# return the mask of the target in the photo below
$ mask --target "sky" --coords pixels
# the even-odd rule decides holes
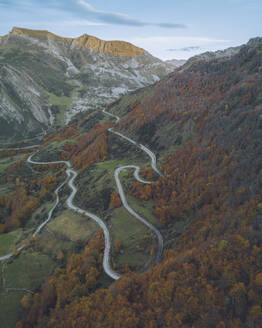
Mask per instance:
[[[262,36],[262,0],[133,0],[13,0],[0,0],[0,35],[4,35],[11,31],[14,26],[32,29],[43,29],[65,37],[77,37],[86,33],[107,40],[121,40],[130,42],[145,49],[153,55],[164,60],[171,59],[186,59],[202,52],[219,50],[245,43],[252,37]]]

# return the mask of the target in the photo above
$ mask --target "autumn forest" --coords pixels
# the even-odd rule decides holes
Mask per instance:
[[[110,104],[105,110],[120,117],[119,122],[96,111],[45,137],[34,158],[40,161],[70,161],[78,176],[76,183],[79,190],[74,201],[77,205],[104,218],[112,236],[112,268],[122,275],[116,282],[107,277],[103,269],[103,258],[105,243],[103,231],[96,226],[86,241],[78,241],[73,248],[53,246],[53,251],[44,245],[47,232],[33,239],[31,232],[34,224],[40,222],[42,206],[54,202],[56,189],[66,178],[66,166],[61,164],[31,165],[26,161],[33,149],[10,150],[0,151],[0,161],[11,160],[11,164],[1,173],[0,184],[8,187],[8,192],[0,194],[0,235],[6,235],[21,229],[29,232],[20,240],[26,247],[23,252],[40,252],[53,260],[50,270],[32,293],[24,293],[19,300],[20,312],[15,328],[194,328],[260,328],[262,324],[262,155],[262,39],[253,39],[233,57],[194,62],[183,70],[178,70],[151,86],[131,93]],[[142,178],[153,183],[141,183],[133,178],[133,170],[128,170],[120,176],[130,205],[145,215],[152,214],[152,221],[163,237],[164,249],[160,263],[154,261],[157,245],[155,236],[148,231],[136,230],[129,245],[118,231],[122,226],[117,224],[125,214],[112,174],[120,164],[140,164]],[[149,147],[157,156],[157,163],[162,175],[158,175],[150,166],[150,160],[138,148],[108,131],[109,127]],[[65,200],[70,190],[65,185],[60,193],[62,199],[55,212],[57,217],[66,210]],[[21,256],[19,250],[14,247],[15,257]]]

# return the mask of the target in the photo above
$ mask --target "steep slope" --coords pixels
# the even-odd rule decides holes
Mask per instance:
[[[51,126],[58,127],[68,123],[75,114],[86,110],[92,111],[101,107],[129,91],[154,83],[172,70],[171,66],[152,56],[143,50],[127,42],[115,41],[104,41],[89,35],[84,35],[78,38],[63,38],[46,31],[37,31],[18,28],[14,28],[8,35],[0,38],[0,64],[2,68],[0,77],[1,81],[1,94],[0,107],[3,114],[1,119],[2,125],[11,124],[16,128],[9,130],[9,135],[24,136],[29,133],[33,134],[38,128],[45,129]],[[4,71],[12,71],[25,80],[22,87],[14,75],[4,76]],[[37,90],[37,93],[33,92],[23,99],[17,87],[29,90]],[[3,86],[5,84],[12,86],[13,97],[11,97]],[[5,132],[1,131],[1,136],[6,137]],[[28,121],[27,115],[33,118]],[[38,97],[36,106],[36,97]]]
[[[205,52],[195,56],[191,57],[187,60],[180,60],[174,59],[165,61],[166,63],[171,65],[178,70],[181,66],[181,70],[188,68],[193,64],[197,62],[204,62],[202,61],[208,62],[217,59],[226,58],[230,58],[235,55],[239,52],[242,46],[237,46],[239,47],[231,47],[224,50],[220,50],[212,52],[210,51]]]
[[[0,94],[1,100],[0,123],[1,134],[8,138],[9,137],[15,135],[22,137],[24,132],[20,129],[25,123],[29,127],[33,136],[39,133],[39,129],[48,127],[49,119],[46,111],[43,106],[44,96],[41,89],[27,73],[23,73],[9,65],[0,65]]]
[[[166,250],[163,262],[141,276],[131,273],[125,275],[107,289],[95,290],[99,267],[98,263],[90,275],[86,274],[86,259],[84,255],[72,257],[61,271],[55,273],[43,287],[42,292],[34,296],[26,319],[18,327],[97,327],[126,327],[237,328],[260,328],[262,323],[261,299],[262,277],[262,232],[262,154],[262,38],[252,39],[231,58],[221,58],[205,62],[195,63],[183,71],[172,74],[152,87],[124,97],[107,108],[111,113],[123,115],[114,128],[125,132],[140,142],[145,142],[157,151],[163,163],[161,168],[164,175],[151,185],[144,186],[138,183],[129,184],[130,193],[137,198],[153,202],[156,216],[162,224]],[[98,260],[97,250],[93,249],[92,254]]]
[[[189,60],[184,63],[186,65],[182,68],[187,68],[192,64],[198,62],[204,61],[207,62],[217,59],[226,58],[230,58],[237,54],[240,50],[241,50],[242,46],[237,46],[239,47],[231,47],[224,50],[220,50],[212,52],[210,51],[205,52],[199,55],[194,56],[190,58],[189,59]]]

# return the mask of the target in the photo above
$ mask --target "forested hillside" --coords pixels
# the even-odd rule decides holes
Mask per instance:
[[[39,292],[25,300],[25,306],[28,310],[24,320],[17,323],[17,328],[41,327],[60,328],[138,327],[155,328],[159,327],[204,328],[259,328],[262,324],[262,269],[261,264],[262,190],[262,38],[252,40],[233,57],[195,63],[187,69],[172,74],[152,87],[129,95],[110,105],[108,111],[121,116],[121,120],[114,128],[125,132],[154,149],[161,161],[162,176],[148,186],[131,180],[128,186],[130,194],[140,200],[153,202],[154,212],[158,219],[165,242],[165,250],[162,262],[154,266],[146,273],[139,275],[133,272],[127,272],[118,281],[103,289],[96,283],[101,271],[101,235],[96,236],[82,254],[74,255],[46,281]],[[92,140],[97,140],[93,147],[98,152],[82,149],[80,143],[67,146],[68,156],[72,156],[75,167],[83,170],[92,153],[94,158],[92,163],[105,159],[108,153],[107,132],[107,122],[94,127],[83,139],[83,144]],[[144,171],[145,177],[153,177],[151,169]]]

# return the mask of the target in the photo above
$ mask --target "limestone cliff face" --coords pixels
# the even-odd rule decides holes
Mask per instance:
[[[14,27],[10,34],[15,35],[26,36],[36,38],[49,38],[55,40],[65,41],[67,43],[71,45],[75,45],[81,47],[92,49],[96,51],[118,56],[134,57],[143,55],[145,52],[144,50],[135,46],[130,43],[121,41],[105,41],[90,35],[85,34],[77,38],[64,38],[56,35],[50,32],[43,30],[33,30],[15,27]]]
[[[144,50],[133,45],[127,42],[119,41],[105,41],[89,35],[85,34],[84,35],[78,38],[74,39],[73,43],[79,46],[90,48],[96,51],[102,52],[117,56],[124,56],[131,57],[140,56],[144,54],[145,52]]]
[[[48,114],[43,105],[43,96],[41,92],[41,87],[38,86],[26,72],[22,72],[15,68],[9,65],[0,65],[0,139],[4,139],[4,136],[8,137],[14,135],[22,137],[27,135],[31,131],[37,133],[43,128],[48,126],[49,122]]]
[[[12,35],[16,35],[33,37],[38,38],[49,38],[59,40],[63,40],[68,42],[72,42],[73,39],[71,38],[64,38],[56,35],[48,31],[44,30],[34,30],[16,27],[14,27],[10,33]]]

